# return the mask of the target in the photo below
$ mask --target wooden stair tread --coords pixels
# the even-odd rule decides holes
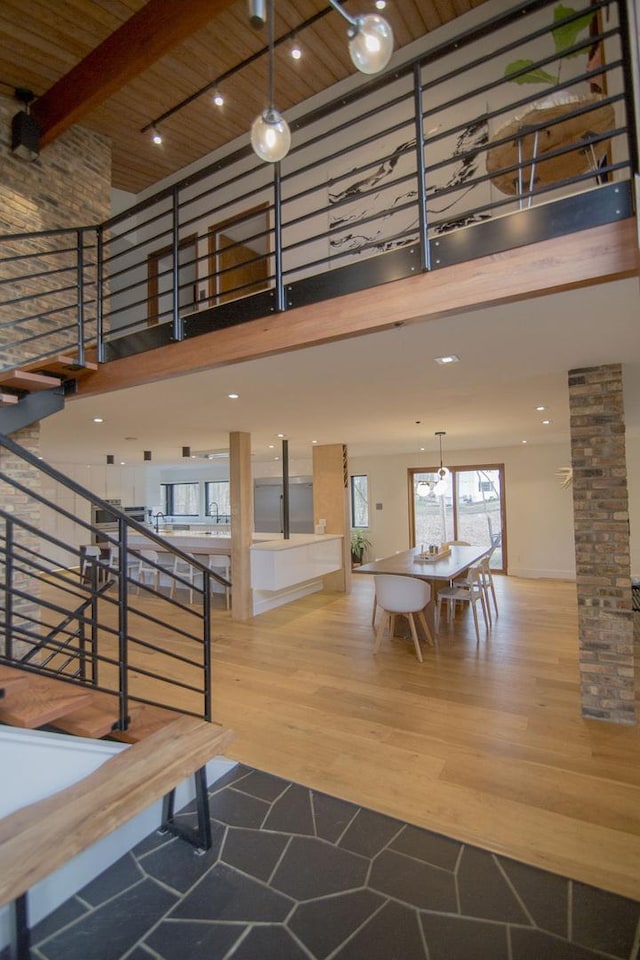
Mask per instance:
[[[98,364],[92,361],[85,360],[84,364],[79,364],[77,358],[71,355],[60,355],[55,356],[25,364],[21,364],[20,370],[27,372],[38,372],[51,374],[61,377],[71,377],[76,379],[94,372],[98,369]]]
[[[16,684],[23,683],[28,679],[29,674],[25,671],[12,668],[3,664],[0,664],[0,688],[6,689],[11,686],[15,686]]]
[[[31,729],[50,723],[65,714],[90,704],[91,700],[90,691],[55,679],[50,679],[34,674],[25,674],[26,678],[24,682],[8,688],[5,697],[0,703],[0,722]]]
[[[113,730],[110,735],[109,739],[115,740],[126,743],[137,743],[162,729],[182,715],[169,709],[141,703],[130,703],[129,711],[130,723],[126,731]]]
[[[89,704],[57,718],[52,725],[58,730],[76,736],[98,739],[108,736],[112,732],[113,726],[117,721],[118,715],[118,701],[116,696],[97,691],[89,690],[91,700]]]
[[[14,389],[18,389],[32,392],[40,390],[52,389],[61,385],[61,379],[57,377],[46,376],[42,374],[29,372],[21,369],[17,369],[0,374],[0,384]]]
[[[8,406],[17,404],[19,401],[18,395],[0,392],[0,406]]]

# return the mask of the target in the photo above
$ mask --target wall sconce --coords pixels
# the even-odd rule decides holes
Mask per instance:
[[[14,95],[17,100],[25,105],[25,109],[15,114],[12,120],[12,134],[11,147],[12,153],[21,159],[28,161],[36,161],[39,157],[39,149],[40,130],[38,125],[29,112],[31,102],[36,98],[31,90],[24,88],[15,88]]]

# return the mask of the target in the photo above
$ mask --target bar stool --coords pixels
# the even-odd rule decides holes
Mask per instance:
[[[154,590],[158,591],[160,572],[157,565],[159,557],[158,552],[154,550],[144,549],[140,551],[140,559],[137,571],[137,575],[138,583],[137,592],[140,593],[140,585],[146,585],[148,576],[150,586],[153,582]]]
[[[219,575],[230,581],[231,558],[227,555],[210,554],[208,558],[208,568]],[[210,581],[210,586],[211,592],[223,591],[225,595],[225,599],[226,609],[229,610],[231,603],[231,593],[230,588],[218,583],[212,578]]]
[[[177,585],[182,588],[187,584],[178,581],[177,578],[181,581],[188,581],[189,599],[189,604],[193,603],[193,598],[195,582],[195,569],[193,565],[180,557],[176,556],[173,563],[172,578],[170,593],[170,597],[174,598]]]
[[[99,582],[101,578],[101,572],[98,566],[101,556],[101,550],[99,546],[95,545],[82,545],[80,548],[80,570],[79,572],[81,583],[87,583],[91,581],[91,571],[94,566],[96,567],[96,582]]]

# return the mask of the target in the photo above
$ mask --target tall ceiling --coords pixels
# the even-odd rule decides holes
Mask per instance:
[[[77,122],[111,139],[113,187],[136,193],[249,131],[252,121],[266,106],[267,58],[262,54],[220,85],[226,102],[220,109],[213,104],[211,91],[198,97],[161,124],[163,143],[157,147],[141,129],[224,74],[265,50],[268,31],[252,29],[248,21],[247,0],[150,0],[146,8],[170,11],[172,18],[159,22],[142,38],[133,28],[145,7],[144,0],[4,0],[0,6],[0,91],[10,97],[16,87],[28,88],[40,99],[75,68],[66,88],[58,86],[51,99],[83,99],[92,87],[106,86],[109,65],[131,49],[131,70],[140,70],[101,102],[94,102]],[[302,60],[293,61],[288,42],[276,47],[276,105],[283,112],[355,72],[348,54],[345,20],[323,0],[275,0],[275,42],[323,10],[329,12],[297,35],[303,50]],[[484,0],[388,0],[384,15],[393,28],[396,50],[481,4]],[[84,75],[78,65],[119,29],[115,45],[106,49],[104,61],[90,62]],[[176,43],[190,8],[200,15],[193,21],[212,19]],[[345,0],[351,15],[373,12],[373,0]],[[151,64],[153,42],[162,30],[165,52]]]

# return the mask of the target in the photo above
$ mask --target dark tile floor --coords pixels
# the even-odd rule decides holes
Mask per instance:
[[[33,929],[33,957],[39,960],[321,960],[589,960],[638,957],[640,904],[509,860],[240,765],[210,787],[210,803],[214,842],[211,850],[200,857],[182,840],[153,834]],[[188,807],[181,815],[188,823],[194,816]]]

